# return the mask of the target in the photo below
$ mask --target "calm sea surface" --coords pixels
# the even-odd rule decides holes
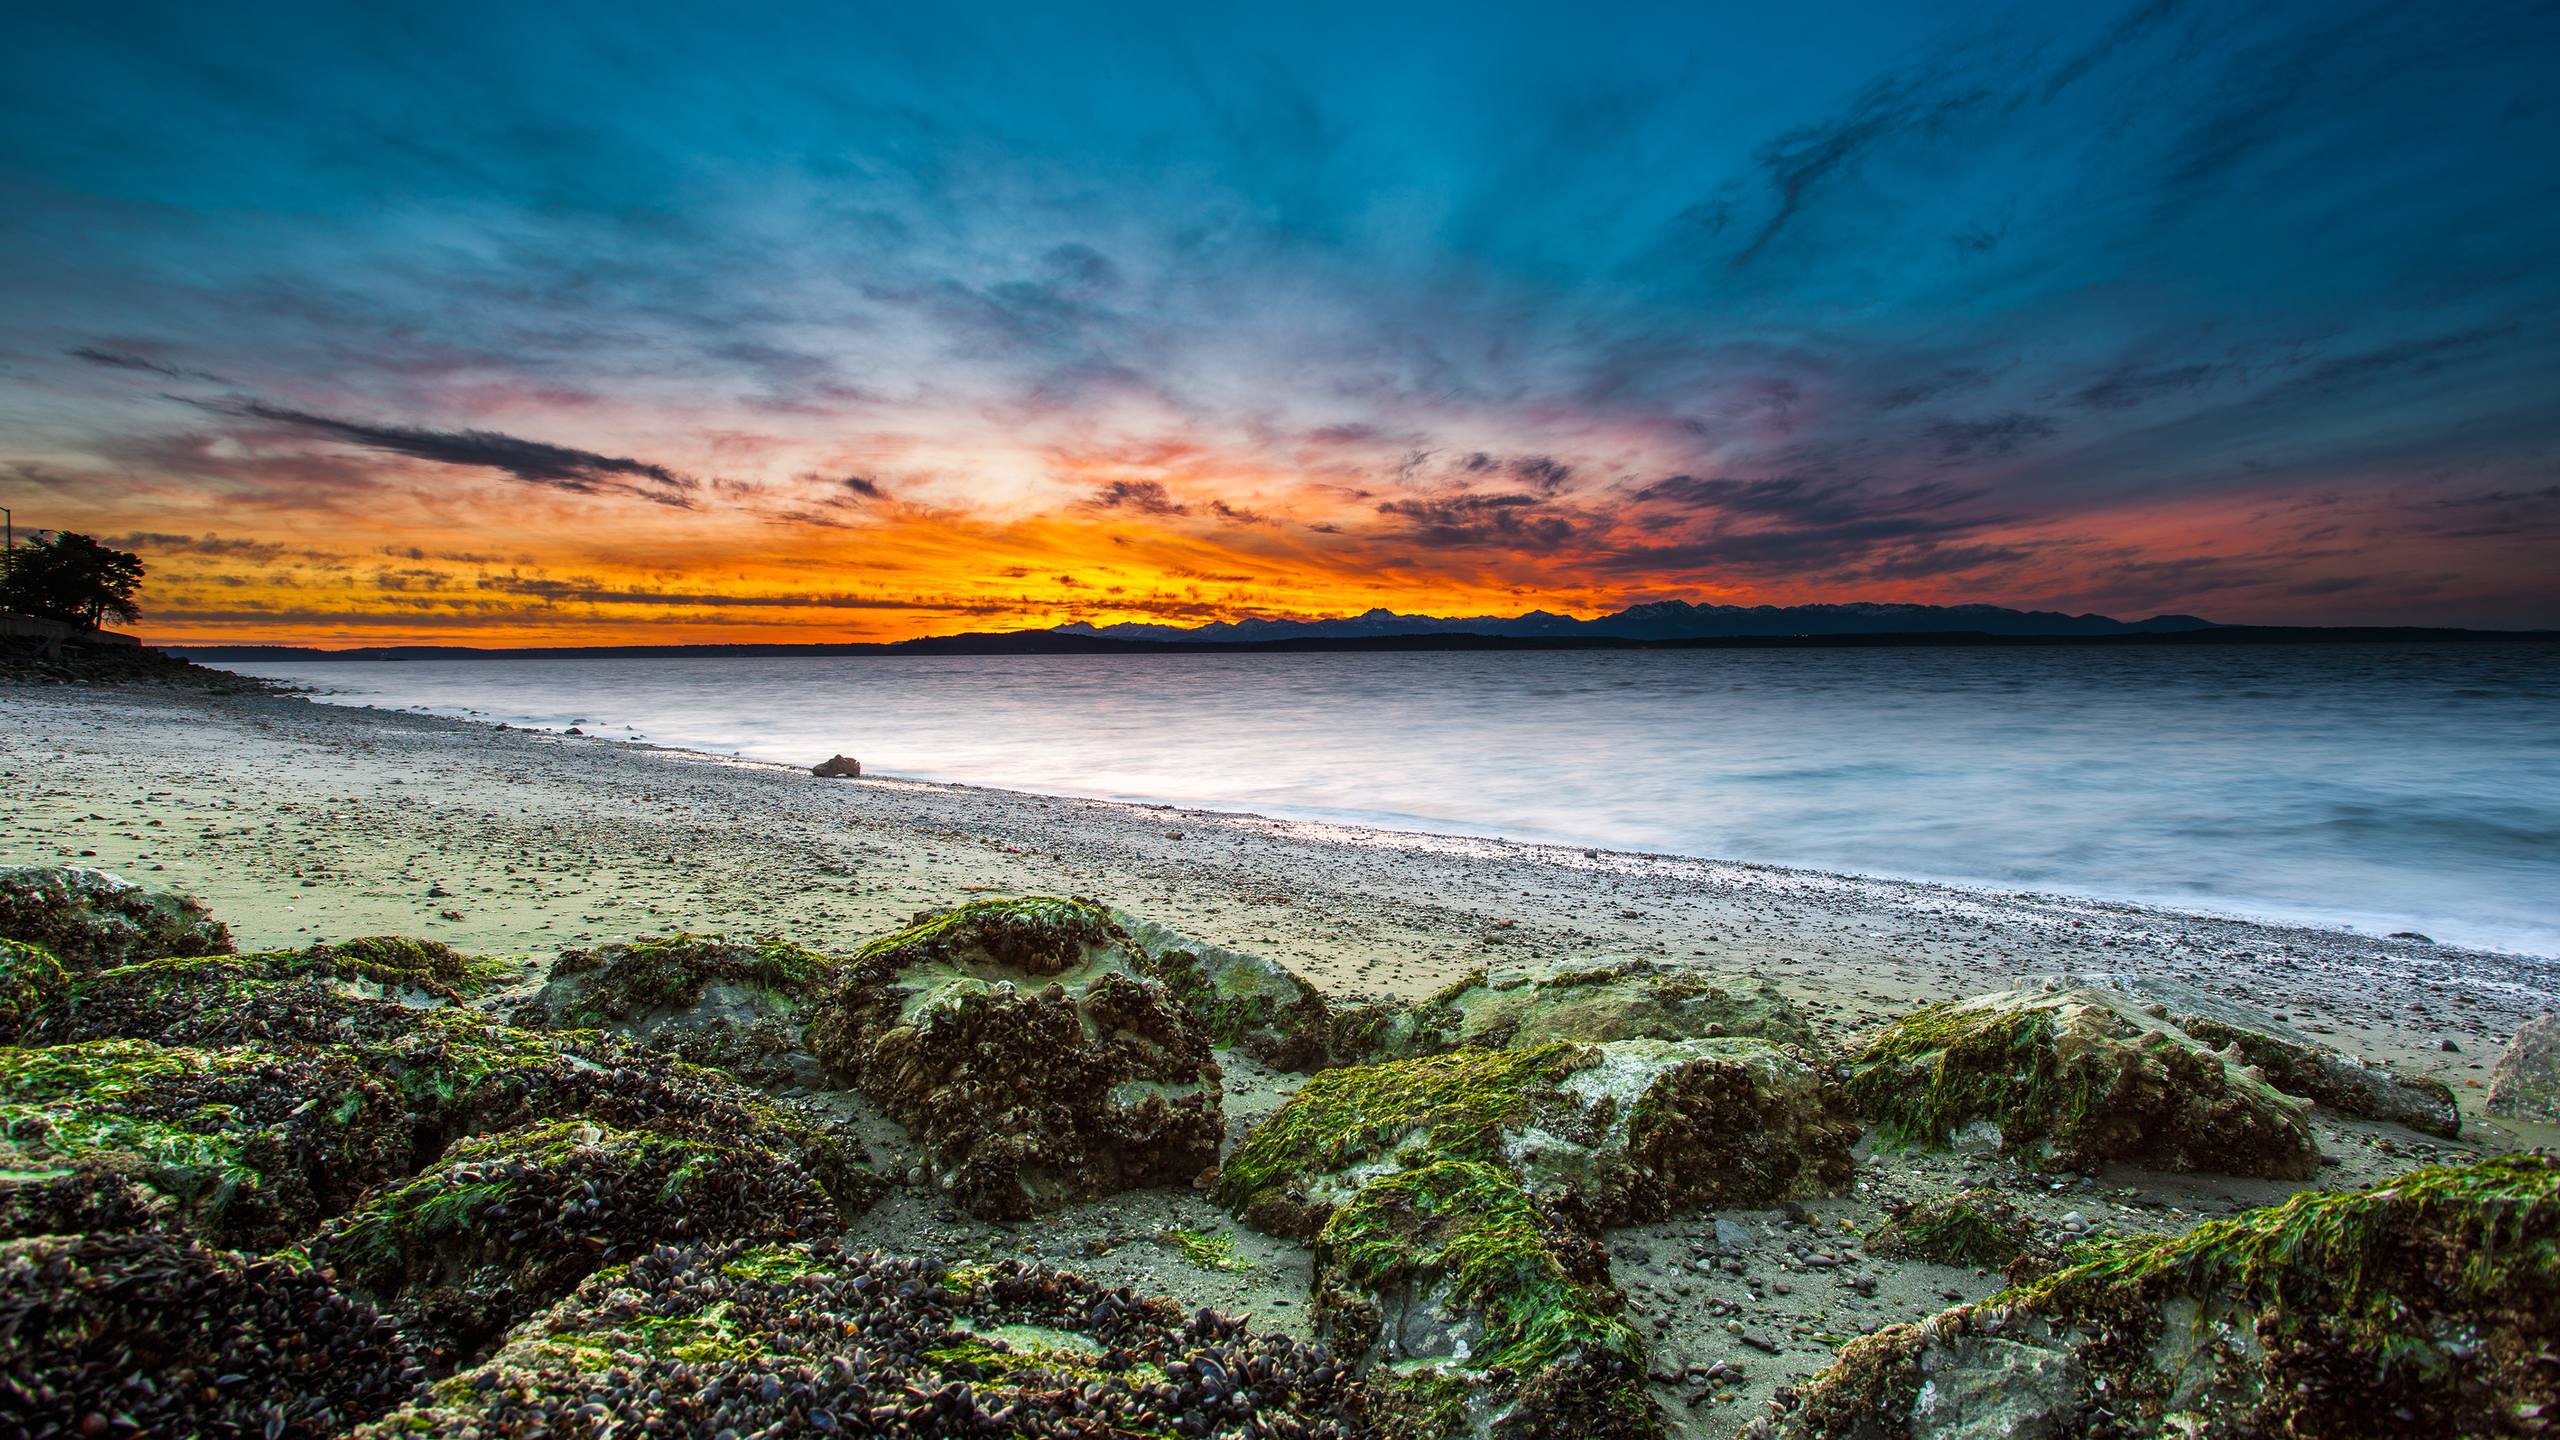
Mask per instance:
[[[2105,897],[2378,930],[2416,929],[2450,942],[2560,956],[2560,647],[2485,645],[2186,649],[1987,649],[1221,656],[315,662],[234,667],[318,687],[323,698],[587,732],[803,765],[842,751],[877,773],[1077,795],[1180,803],[1295,817],[1567,842]]]

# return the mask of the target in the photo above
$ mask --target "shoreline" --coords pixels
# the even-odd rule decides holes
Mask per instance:
[[[2000,988],[2019,973],[2133,969],[2281,998],[2381,1057],[2466,1087],[2519,1023],[2560,1006],[2560,969],[2544,958],[2124,902],[1529,841],[1446,835],[907,779],[823,780],[778,762],[282,695],[202,696],[144,689],[0,688],[0,782],[27,801],[0,826],[0,861],[91,864],[200,892],[257,944],[301,942],[327,934],[412,932],[510,954],[672,928],[775,930],[816,946],[847,944],[972,893],[1087,893],[1210,942],[1278,959],[1333,994],[1418,996],[1472,970],[1626,954],[1772,978],[1846,1032],[1936,1000]]]
[[[1313,839],[1395,848],[1424,840],[1457,840],[1553,852],[1552,861],[1583,853],[1793,875],[1862,885],[1919,887],[1963,893],[1992,904],[2008,900],[2153,913],[2170,920],[2194,919],[2384,941],[2409,933],[2426,934],[2439,949],[2560,965],[2560,949],[2529,949],[2531,942],[2495,943],[2433,938],[2459,922],[2378,912],[2307,913],[2272,902],[2260,906],[2146,893],[2107,894],[2023,885],[1996,877],[1882,872],[1787,860],[1754,860],[1672,849],[1633,848],[1603,840],[1546,834],[1518,835],[1463,821],[1404,814],[1355,815],[1314,806],[1253,809],[1206,800],[1120,794],[1026,785],[985,784],[947,775],[866,772],[860,783],[912,784],[1018,797],[1218,816],[1267,824],[1307,827]],[[417,716],[645,751],[660,751],[764,768],[808,779],[807,765],[724,752],[698,746],[581,732],[520,718],[500,718],[465,707],[385,706],[358,698],[360,691],[328,692],[301,681],[271,683],[314,704],[378,714]]]

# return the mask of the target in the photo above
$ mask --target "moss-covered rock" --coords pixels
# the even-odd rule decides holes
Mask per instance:
[[[593,1271],[664,1244],[793,1239],[823,1233],[838,1224],[831,1202],[784,1155],[753,1142],[731,1144],[561,1119],[457,1143],[425,1173],[379,1188],[322,1229],[306,1248],[314,1259],[333,1266],[343,1282],[417,1320],[412,1329],[450,1355],[466,1354],[557,1300]]]
[[[2236,1059],[2215,1053],[2165,1021],[2136,1010],[2121,996],[2097,989],[2012,990],[1920,1011],[1886,1027],[1853,1058],[1848,1093],[1889,1142],[1935,1148],[1949,1144],[1962,1132],[1995,1136],[2002,1151],[2035,1163],[2083,1169],[2120,1161],[2160,1169],[2299,1179],[2315,1173],[2318,1157],[2304,1102],[2283,1094]]]
[[[409,1398],[424,1376],[418,1358],[395,1325],[294,1256],[251,1258],[164,1236],[75,1234],[0,1243],[0,1425],[20,1434],[251,1437],[333,1437]]]
[[[1381,1415],[1384,1433],[1421,1440],[1467,1435],[1637,1437],[1653,1435],[1657,1426],[1644,1390],[1644,1348],[1610,1279],[1607,1252],[1569,1197],[1541,1203],[1502,1165],[1455,1159],[1435,1161],[1371,1180],[1335,1211],[1315,1240],[1316,1318],[1335,1351],[1359,1362],[1372,1387],[1392,1399]]]
[[[1602,1223],[1631,1223],[1698,1208],[1765,1203],[1822,1193],[1846,1180],[1857,1129],[1836,1091],[1808,1064],[1777,1046],[1751,1038],[1682,1041],[1634,1040],[1587,1046],[1559,1043],[1519,1050],[1472,1050],[1321,1072],[1246,1136],[1219,1173],[1221,1199],[1262,1228],[1303,1241],[1316,1235],[1337,1208],[1378,1176],[1443,1160],[1486,1161],[1506,1167],[1535,1196],[1567,1195]]]
[[[72,970],[86,970],[164,956],[228,953],[233,947],[228,929],[195,900],[169,892],[152,890],[99,870],[83,867],[20,867],[0,870],[0,937],[41,945]]]
[[[1367,1051],[1336,1053],[1332,1009],[1322,992],[1286,967],[1264,957],[1194,940],[1125,913],[1114,912],[1113,917],[1141,947],[1146,973],[1166,986],[1214,1047],[1234,1048],[1274,1069],[1305,1072],[1371,1057]]]
[[[947,1273],[922,1261],[855,1254],[823,1245],[662,1249],[591,1277],[563,1303],[519,1330],[487,1364],[437,1384],[430,1394],[359,1433],[369,1437],[440,1435],[597,1437],[607,1434],[828,1433],[857,1436],[1218,1437],[1347,1440],[1367,1434],[1360,1387],[1326,1354],[1201,1310],[1187,1317],[1169,1303],[1014,1262]]]
[[[2081,986],[2108,990],[2167,1020],[2207,1047],[2226,1052],[2259,1071],[2278,1089],[2346,1116],[2391,1122],[2449,1139],[2460,1133],[2457,1100],[2449,1086],[2431,1077],[2407,1075],[2330,1046],[2261,1009],[2180,982],[2122,973],[2027,976],[2021,985],[2050,990]]]
[[[389,1039],[415,1028],[416,1011],[460,1003],[513,975],[509,961],[467,956],[439,943],[396,937],[372,937],[293,950],[143,961],[84,974],[71,980],[62,1000],[27,1030],[30,1040],[55,1044],[107,1038],[134,1038],[179,1045],[306,1045]]]
[[[11,1169],[55,1172],[92,1158],[114,1163],[178,1205],[180,1215],[218,1239],[249,1246],[294,1239],[375,1187],[413,1173],[454,1139],[556,1119],[578,1118],[775,1151],[815,1178],[849,1217],[868,1205],[881,1188],[856,1140],[834,1129],[796,1120],[736,1081],[588,1032],[551,1036],[502,1026],[464,1010],[396,1008],[414,1018],[408,1029],[389,1041],[328,1045],[195,1047],[123,1039],[0,1051],[0,1128]]]
[[[0,1043],[17,1044],[28,1029],[42,1020],[62,1000],[69,987],[69,975],[58,959],[40,945],[0,938]]]
[[[769,935],[736,941],[724,935],[678,934],[562,952],[542,989],[515,1012],[516,1023],[537,1027],[600,1028],[623,1033],[679,1058],[727,1071],[752,1084],[778,1086],[799,1077],[795,1060],[805,1063],[799,1038],[809,1004],[833,981],[841,962]]]
[[[1009,1219],[1130,1188],[1187,1183],[1214,1162],[1222,1133],[1221,1074],[1192,1015],[1148,971],[1144,953],[1102,906],[1078,899],[984,900],[929,916],[862,949],[811,1013],[806,1042],[819,1061],[864,1091],[932,1150],[946,1190],[977,1214]]]
[[[1562,966],[1542,972],[1476,970],[1390,1020],[1377,1040],[1380,1059],[1429,1055],[1460,1047],[1525,1048],[1558,1041],[1597,1043],[1624,1040],[1753,1037],[1814,1051],[1823,1041],[1809,1018],[1766,980],[1741,982],[1641,959]]]
[[[2463,1167],[2428,1168],[2359,1192],[2313,1192],[2169,1239],[2107,1241],[2072,1252],[2073,1264],[2031,1284],[1860,1340],[1752,1434],[1779,1440],[1901,1440],[1920,1435],[2295,1436],[2310,1440],[2371,1440],[2414,1435],[2517,1436],[2547,1433],[2560,1390],[2560,1168],[2547,1156],[2508,1156]]]
[[[2023,1257],[2041,1249],[2037,1224],[1996,1190],[1970,1189],[1899,1207],[1865,1239],[1865,1250],[1877,1256],[1916,1259],[1938,1264],[2003,1271]]]

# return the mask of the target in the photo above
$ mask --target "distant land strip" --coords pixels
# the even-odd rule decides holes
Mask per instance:
[[[1008,656],[1169,654],[1744,650],[1814,648],[2075,647],[2202,647],[2263,644],[2560,643],[2560,630],[2507,631],[2420,627],[2300,627],[2225,625],[2202,629],[2089,635],[2021,635],[1963,631],[1685,637],[1654,639],[1591,635],[1507,636],[1458,632],[1226,641],[1138,640],[1040,630],[969,633],[886,642],[490,647],[414,645],[337,649],[249,645],[172,645],[159,648],[194,660],[246,662],[265,660],[408,661],[557,658],[741,658],[870,655],[973,655]]]

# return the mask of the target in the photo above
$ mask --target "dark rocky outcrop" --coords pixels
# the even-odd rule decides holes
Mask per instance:
[[[2560,1167],[2545,1156],[2508,1156],[2468,1166],[2424,1169],[2372,1188],[2344,1193],[2313,1192],[2175,1237],[2110,1241],[2072,1252],[2073,1264],[2031,1284],[1851,1343],[1835,1364],[1745,1433],[1759,1440],[1901,1440],[1955,1436],[2300,1437],[2304,1440],[2376,1440],[2417,1435],[2516,1436],[2547,1434],[2560,1392]]]
[[[148,1435],[234,1437],[249,1440],[336,1436],[410,1398],[424,1377],[423,1364],[397,1326],[297,1256],[247,1257],[156,1234],[65,1234],[0,1243],[0,1417],[13,1432],[30,1436]]]
[[[303,950],[157,959],[90,972],[69,980],[58,1001],[24,1031],[30,1043],[56,1044],[108,1038],[144,1038],[171,1045],[312,1045],[390,1039],[414,1030],[420,1011],[456,1005],[514,975],[513,962],[466,956],[441,943],[388,936],[313,945]]]
[[[2083,986],[2119,993],[2145,1012],[2167,1020],[2209,1048],[2225,1052],[2257,1070],[2278,1089],[2342,1115],[2398,1123],[2445,1139],[2458,1135],[2460,1122],[2455,1096],[2447,1085],[2430,1077],[2404,1075],[2331,1046],[2260,1009],[2180,982],[2122,973],[2029,976],[2020,982],[2025,987],[2051,990]]]
[[[154,958],[228,953],[234,948],[227,928],[195,900],[169,892],[152,890],[102,871],[80,867],[27,867],[0,870],[0,937],[41,946],[74,972]]]
[[[1360,1388],[1320,1350],[1248,1331],[1242,1323],[1013,1261],[948,1271],[919,1260],[849,1253],[828,1245],[663,1248],[593,1276],[564,1302],[515,1333],[498,1355],[358,1434],[377,1440],[432,1433],[490,1437],[814,1433],[872,1437],[1043,1436],[1072,1440],[1181,1435],[1229,1440],[1353,1440],[1368,1433]]]
[[[1081,899],[984,900],[926,917],[862,949],[811,1011],[805,1037],[814,1056],[874,1100],[933,1151],[942,1187],[976,1214],[1009,1219],[1130,1188],[1188,1183],[1214,1162],[1222,1134],[1221,1073],[1192,1014],[1151,973],[1143,950],[1102,906]]]
[[[2302,1101],[2281,1093],[2251,1068],[2204,1046],[2167,1022],[2135,1008],[2121,994],[2089,988],[2032,988],[1931,1007],[1888,1026],[1853,1056],[1847,1090],[1862,1114],[1880,1128],[1888,1142],[1936,1148],[1977,1134],[2010,1155],[2053,1167],[2088,1168],[2119,1161],[2158,1169],[2302,1179],[2315,1173],[2319,1156]]]

